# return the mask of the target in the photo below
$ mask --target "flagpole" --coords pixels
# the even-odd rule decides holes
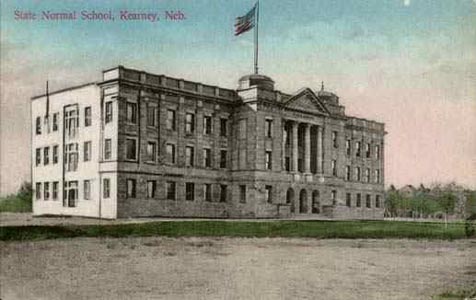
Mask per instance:
[[[258,74],[258,33],[259,15],[259,0],[258,0],[256,4],[257,6],[256,18],[255,35],[254,43],[255,45],[254,66],[254,70],[255,74]]]

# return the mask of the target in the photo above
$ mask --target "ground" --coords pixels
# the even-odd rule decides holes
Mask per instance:
[[[0,242],[1,257],[0,282],[2,299],[245,299],[406,299],[428,299],[449,289],[476,285],[476,240],[441,241],[392,239],[366,240],[267,238],[190,238],[136,237],[132,238],[82,238],[19,242]]]

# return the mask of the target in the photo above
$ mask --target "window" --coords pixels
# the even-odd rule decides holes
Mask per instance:
[[[64,119],[65,121],[65,129],[67,136],[72,138],[76,136],[78,125],[79,127],[79,117],[78,110],[77,106],[70,106],[72,107],[68,107],[64,113],[65,115]]]
[[[91,198],[91,181],[89,180],[84,180],[83,185],[83,196],[84,200],[90,200]]]
[[[270,151],[266,151],[265,156],[265,167],[267,170],[271,170],[272,168],[272,152]]]
[[[156,160],[157,154],[156,148],[157,149],[156,143],[154,142],[149,141],[147,145],[147,157],[148,161],[153,162],[157,161]]]
[[[37,117],[36,120],[36,125],[35,129],[36,135],[40,135],[41,133],[41,117]]]
[[[227,150],[220,150],[220,168],[226,168],[227,166]]]
[[[147,107],[147,125],[152,127],[156,127],[158,122],[157,121],[157,117],[158,111],[156,106],[152,105],[149,104]]]
[[[135,198],[136,196],[136,180],[134,179],[127,179],[127,197],[130,198]]]
[[[156,181],[154,180],[150,180],[148,181],[147,182],[147,198],[155,198],[156,190]]]
[[[77,170],[78,162],[78,155],[79,157],[78,150],[78,144],[76,143],[70,143],[65,146],[66,150],[65,153],[65,157],[66,171],[75,171]]]
[[[346,166],[346,181],[350,181],[351,179],[351,168],[350,166]]]
[[[43,161],[44,165],[48,165],[49,163],[49,147],[45,147],[43,150]]]
[[[206,135],[210,135],[212,132],[212,120],[211,116],[204,116],[204,129],[203,133]]]
[[[112,122],[113,116],[113,105],[112,101],[107,101],[105,105],[106,105],[105,114],[105,122],[106,124]]]
[[[171,181],[170,181],[166,183],[166,189],[167,199],[170,200],[175,200],[176,198],[176,183]]]
[[[366,158],[370,158],[370,151],[371,147],[370,143],[366,143],[365,146],[365,151],[366,155],[365,153]]]
[[[351,155],[351,140],[346,140],[346,155],[349,156]]]
[[[247,121],[246,119],[242,119],[240,120],[239,121],[239,130],[238,135],[239,139],[246,139],[247,137]]]
[[[347,207],[351,207],[351,195],[350,193],[346,193],[346,205]]]
[[[53,182],[52,187],[52,198],[53,200],[57,200],[58,198],[58,191],[59,183],[60,182],[57,181]]]
[[[193,201],[195,197],[195,187],[194,183],[188,182],[184,185],[186,185],[186,200],[189,201]]]
[[[377,168],[374,172],[374,177],[375,177],[374,179],[375,183],[380,183],[380,170],[378,169]]]
[[[361,194],[359,193],[357,193],[356,205],[357,207],[361,207]]]
[[[246,203],[246,185],[241,185],[239,186],[240,190],[240,203]]]
[[[88,142],[84,142],[83,149],[83,158],[84,162],[90,161],[91,160],[92,142],[90,141],[86,141]]]
[[[366,183],[370,182],[370,170],[368,167],[365,171],[365,182],[368,182]]]
[[[238,154],[239,156],[238,161],[239,165],[239,169],[245,169],[247,166],[247,153],[246,149],[240,149]]]
[[[333,147],[336,148],[338,147],[338,133],[337,131],[333,131],[332,133],[332,137]]]
[[[110,196],[110,179],[108,178],[104,178],[103,181],[103,198],[109,198]]]
[[[87,127],[92,125],[92,111],[91,106],[87,106],[89,107],[85,107],[84,112],[84,126]]]
[[[228,120],[225,118],[221,118],[220,121],[220,136],[225,137],[227,136],[227,126]]]
[[[337,192],[336,190],[332,190],[331,193],[332,204],[335,206],[337,203]]]
[[[204,184],[204,189],[205,201],[210,202],[212,201],[212,189],[211,184]]]
[[[53,152],[52,156],[53,154],[52,161],[53,159],[53,164],[57,164],[58,162],[58,145],[54,145],[53,148]]]
[[[166,151],[169,163],[174,164],[175,164],[176,160],[175,149],[175,145],[173,144],[167,144],[166,147]]]
[[[337,164],[336,160],[332,160],[331,163],[332,172],[333,176],[337,176]]]
[[[137,140],[133,138],[127,138],[126,141],[126,159],[129,160],[137,160]]]
[[[290,171],[290,157],[285,157],[285,169],[286,171]]]
[[[376,195],[375,198],[375,206],[376,208],[380,208],[381,205],[380,200],[380,195]]]
[[[171,109],[167,110],[167,114],[166,127],[167,129],[175,131],[176,129],[176,112],[173,110],[169,110]]]
[[[187,146],[185,150],[186,150],[186,166],[190,167],[193,166],[194,166],[194,148],[190,146]]]
[[[266,200],[268,203],[272,203],[272,186],[267,185],[265,186],[266,196]]]
[[[45,182],[44,185],[44,200],[49,200],[50,194],[50,187],[49,182]]]
[[[265,122],[265,133],[266,137],[270,138],[272,137],[273,121],[272,119],[266,119]]]
[[[366,206],[367,208],[371,208],[371,195],[367,194],[366,197]]]
[[[53,120],[52,129],[53,131],[57,131],[58,129],[59,113],[54,113],[53,116]]]
[[[374,148],[375,154],[375,159],[380,159],[380,145],[375,145],[375,150]]]
[[[65,192],[65,196],[63,200],[63,206],[74,207],[78,206],[77,205],[78,195],[78,183],[79,182],[75,181],[64,182]]]
[[[225,185],[221,184],[220,187],[220,202],[226,202],[227,198],[227,185]]]
[[[41,148],[37,148],[35,153],[35,157],[36,165],[37,166],[41,164]]]
[[[360,181],[361,180],[361,176],[360,167],[356,167],[354,173],[355,171],[355,176],[354,176],[356,181]]]
[[[126,107],[126,118],[127,122],[134,124],[138,123],[137,122],[137,103],[131,102],[127,102]]]
[[[361,155],[361,142],[359,141],[357,141],[355,145],[356,147],[356,157],[360,157]]]
[[[204,147],[203,151],[204,167],[211,167],[211,149],[205,148]]]
[[[41,199],[42,189],[41,191],[42,184],[40,183],[36,183],[35,193],[36,197],[37,200]]]
[[[195,128],[195,115],[192,113],[186,113],[185,120],[185,132],[188,134],[190,134],[194,132]]]
[[[104,150],[104,159],[107,160],[111,159],[111,158],[112,148],[111,150],[112,143],[111,139],[105,139]]]
[[[299,172],[303,172],[303,162],[302,158],[298,158],[298,170]]]

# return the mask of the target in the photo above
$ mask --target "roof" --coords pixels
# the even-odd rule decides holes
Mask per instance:
[[[70,87],[54,91],[48,93],[49,96],[56,94],[68,91],[82,88],[88,86],[93,85],[97,85],[97,82],[88,82],[90,83],[86,83],[79,85]],[[45,94],[43,94],[31,97],[31,100],[33,100],[44,97],[46,96],[46,92]]]

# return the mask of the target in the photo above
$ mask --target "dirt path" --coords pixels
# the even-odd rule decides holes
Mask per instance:
[[[441,241],[379,240],[347,240],[273,239],[188,238],[152,238],[101,239],[84,238],[30,242],[1,242],[0,297],[5,300],[10,299],[344,299],[426,299],[449,288],[461,285],[476,284],[476,241],[461,240],[453,242]]]

